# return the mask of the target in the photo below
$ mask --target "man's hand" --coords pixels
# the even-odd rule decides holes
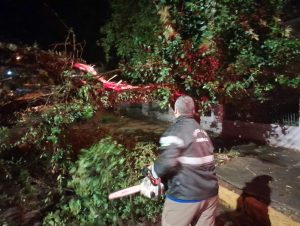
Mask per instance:
[[[140,186],[141,186],[141,194],[149,198],[152,198],[157,197],[163,194],[164,192],[164,188],[163,184],[159,182],[157,185],[153,185],[151,181],[148,177],[145,177],[142,182]]]

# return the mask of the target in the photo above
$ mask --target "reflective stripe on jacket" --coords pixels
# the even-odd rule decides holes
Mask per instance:
[[[211,140],[205,131],[201,129],[199,124],[192,118],[184,116],[180,116],[176,121],[162,136],[160,140],[160,148],[161,152],[158,161],[157,159],[154,163],[153,169],[158,176],[167,181],[167,190],[166,195],[177,199],[186,200],[203,200],[218,194],[218,184],[215,170],[213,150],[214,149]]]

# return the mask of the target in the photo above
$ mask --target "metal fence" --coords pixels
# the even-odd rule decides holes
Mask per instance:
[[[278,120],[277,120],[274,122],[282,125],[291,126],[299,126],[299,114],[293,113],[289,114],[282,115]]]

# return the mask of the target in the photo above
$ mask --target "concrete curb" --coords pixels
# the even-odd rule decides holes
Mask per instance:
[[[250,214],[252,218],[253,217],[264,218],[263,215],[267,215],[271,223],[271,225],[282,226],[300,226],[300,223],[295,221],[289,217],[271,207],[266,205],[266,204],[260,202],[253,198],[248,198],[250,199],[245,200],[247,213],[249,213],[247,210],[247,205],[249,210],[250,208],[251,210]],[[220,184],[219,191],[219,197],[220,201],[225,203],[229,208],[235,210],[237,207],[238,200],[240,196],[240,195],[233,191],[221,185]]]

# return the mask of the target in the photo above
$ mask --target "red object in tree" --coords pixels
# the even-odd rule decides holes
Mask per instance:
[[[76,68],[82,71],[84,71],[88,73],[92,73],[90,74],[95,75],[99,74],[97,72],[92,66],[80,63],[75,63],[73,66],[73,68]]]
[[[171,96],[170,101],[171,105],[174,105],[175,102],[178,97],[182,95],[183,94],[176,90],[174,90],[175,87],[169,84],[152,84],[141,86],[134,86],[122,81],[116,82],[107,80],[100,74],[97,73],[95,69],[91,66],[85,64],[79,63],[75,63],[72,67],[84,72],[90,73],[95,76],[93,78],[97,80],[103,84],[103,88],[96,90],[100,93],[101,93],[105,90],[110,91],[110,103],[116,103],[116,98],[118,94],[119,93],[127,91],[134,91],[135,93],[136,94],[131,97],[130,103],[136,103],[145,102],[147,98],[145,97],[152,91],[164,87],[174,91]],[[79,80],[81,81],[83,85],[87,83],[85,80]]]
[[[119,81],[121,82],[115,82],[106,80],[104,77],[100,76],[95,76],[95,78],[103,84],[104,89],[113,90],[111,91],[119,92],[136,90],[137,91],[148,90],[152,90],[163,87],[169,87],[168,85],[164,84],[153,84],[142,86],[134,86],[130,85],[125,82]],[[98,75],[98,74],[95,69],[91,66],[85,64],[79,63],[75,63],[73,66],[73,68],[79,69],[79,70],[90,73],[93,75]]]

